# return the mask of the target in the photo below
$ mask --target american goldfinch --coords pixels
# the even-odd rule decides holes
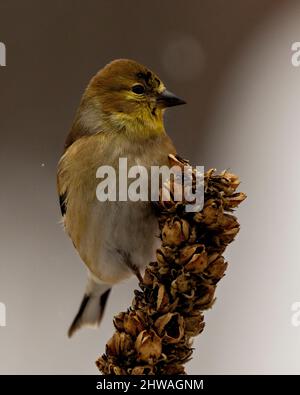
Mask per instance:
[[[109,165],[117,169],[119,158],[127,158],[128,166],[143,165],[147,170],[152,166],[168,165],[168,154],[175,154],[176,150],[164,127],[163,115],[166,108],[186,103],[168,91],[158,76],[144,66],[132,60],[118,59],[108,64],[91,79],[83,95],[72,126],[65,143],[64,152],[58,164],[57,183],[64,226],[88,271],[88,281],[82,302],[68,332],[69,338],[82,326],[96,326],[100,323],[111,287],[134,273],[140,278],[140,272],[154,257],[158,239],[158,227],[153,206],[150,201],[99,201],[95,193],[99,180],[95,177],[98,167]]]

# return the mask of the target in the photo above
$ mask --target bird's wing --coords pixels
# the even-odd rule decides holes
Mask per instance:
[[[64,156],[63,156],[60,161],[58,165],[57,178],[57,188],[59,199],[59,203],[62,217],[63,215],[64,217],[67,211],[67,187],[64,182],[62,174],[63,167],[62,166],[62,161]]]
[[[85,136],[77,140],[69,147],[66,150],[59,161],[57,173],[57,186],[64,227],[83,261],[90,270],[93,271],[93,265],[101,240],[103,239],[101,221],[97,221],[93,220],[95,202],[97,198],[95,192],[99,182],[96,177],[96,173],[99,166],[107,161],[103,153],[103,147],[105,139],[104,135],[100,134],[97,135]],[[93,239],[85,236],[90,232],[97,235],[98,244],[94,246]],[[97,217],[101,218],[104,207],[97,205]]]
[[[59,202],[61,211],[61,215],[64,216],[66,214],[67,208],[66,200],[67,196],[67,192],[64,193],[60,194],[59,195]]]
[[[67,144],[70,134],[65,145],[63,154],[58,164],[57,175],[57,187],[59,198],[59,202],[62,216],[65,216],[67,211],[67,204],[69,192],[69,185],[72,181],[70,175],[73,173],[71,163],[78,160],[77,156],[79,149],[73,150],[74,146],[80,147],[88,138],[88,136],[84,136],[78,137],[74,140]]]
[[[65,216],[67,209],[67,191],[66,186],[63,185],[64,183],[62,175],[63,170],[64,166],[63,161],[64,161],[64,157],[68,155],[68,150],[69,148],[75,141],[80,139],[84,134],[84,132],[81,132],[76,129],[72,128],[68,135],[66,140],[65,142],[63,155],[60,160],[58,165],[57,178],[57,187],[59,198],[59,203],[62,216]]]
[[[85,136],[76,140],[73,144],[66,149],[58,164],[57,175],[57,187],[61,212],[63,217],[63,221],[66,229],[75,244],[78,245],[78,241],[84,233],[88,222],[89,208],[93,205],[96,198],[96,188],[98,182],[96,176],[97,169],[103,162],[104,158],[102,150],[104,137],[101,134],[97,135]]]

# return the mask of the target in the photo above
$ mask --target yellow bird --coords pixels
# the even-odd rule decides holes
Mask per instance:
[[[176,149],[164,129],[163,116],[165,108],[186,103],[181,99],[167,91],[162,81],[152,71],[132,60],[120,59],[108,64],[91,79],[83,95],[72,126],[66,140],[64,152],[58,164],[57,183],[64,226],[81,258],[88,269],[88,281],[83,299],[78,312],[73,321],[68,332],[69,337],[82,326],[94,326],[100,323],[111,287],[134,273],[140,278],[140,271],[154,258],[157,245],[158,226],[153,207],[150,201],[98,201],[96,191],[99,181],[96,177],[97,169],[102,166],[111,166],[117,170],[120,158],[127,158],[128,166],[141,165],[150,170],[151,166],[168,165],[168,154],[176,154]]]

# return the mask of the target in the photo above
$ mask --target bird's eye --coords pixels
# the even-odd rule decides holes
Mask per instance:
[[[132,91],[137,94],[143,94],[145,91],[145,89],[143,85],[141,84],[137,84],[132,86]]]

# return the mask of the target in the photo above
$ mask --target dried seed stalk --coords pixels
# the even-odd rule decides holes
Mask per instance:
[[[239,224],[231,212],[246,198],[245,194],[236,192],[239,182],[238,177],[226,171],[216,175],[214,170],[209,170],[204,176],[205,197],[204,206],[201,212],[187,213],[184,208],[187,202],[163,201],[167,189],[173,197],[174,190],[178,187],[175,180],[171,180],[162,188],[160,201],[157,208],[162,243],[156,254],[157,261],[151,263],[147,266],[140,289],[135,291],[135,296],[129,311],[120,313],[113,319],[116,331],[106,346],[106,353],[95,362],[101,372],[108,375],[155,375],[185,374],[184,365],[192,357],[192,338],[202,332],[204,328],[203,311],[211,307],[215,299],[215,290],[218,282],[224,275],[227,263],[222,255],[228,244],[232,242],[239,230]],[[187,166],[189,163],[175,156],[169,155],[171,165]],[[195,179],[196,170],[190,166],[192,179]]]

